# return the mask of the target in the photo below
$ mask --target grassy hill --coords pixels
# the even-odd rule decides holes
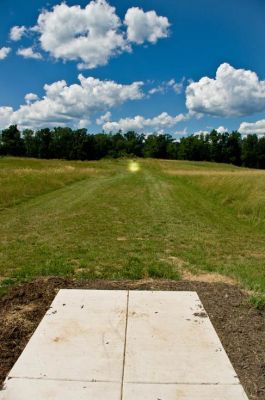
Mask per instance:
[[[84,278],[103,278],[112,279],[154,277],[178,279],[188,271],[192,273],[213,272],[231,277],[247,288],[257,292],[265,293],[265,171],[244,169],[226,165],[194,162],[151,160],[145,159],[137,160],[139,171],[133,172],[129,169],[130,162],[126,160],[87,162],[50,161],[30,159],[2,158],[0,162],[0,275],[3,287],[13,280],[27,279],[35,276],[68,275]]]

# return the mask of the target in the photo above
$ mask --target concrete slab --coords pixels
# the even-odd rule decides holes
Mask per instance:
[[[122,377],[125,333],[127,302],[127,291],[60,290],[50,308],[15,365],[8,376],[15,378],[39,378],[63,380],[95,381],[121,382]]]
[[[30,399],[49,400],[97,399],[124,400],[247,400],[243,389],[212,325],[196,293],[192,292],[170,292],[71,290],[60,290],[48,311],[6,380],[5,390],[0,393],[0,400],[26,400]]]
[[[238,384],[238,378],[208,317],[203,308],[198,296],[195,292],[169,292],[131,291],[129,295],[129,309],[125,363],[124,382],[149,383],[201,384]]]
[[[0,399],[3,400],[90,400],[120,400],[120,384],[114,383],[99,382],[95,383],[70,381],[59,381],[19,379],[13,379],[8,382],[8,389],[0,393]]]
[[[241,385],[177,385],[171,384],[167,385],[163,384],[124,384],[123,400],[174,400],[248,400]]]

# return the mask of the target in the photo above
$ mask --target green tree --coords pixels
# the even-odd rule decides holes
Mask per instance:
[[[211,161],[220,162],[224,162],[226,144],[227,140],[227,136],[226,134],[222,134],[216,131],[217,130],[212,130],[208,137],[209,145],[209,160]]]
[[[257,168],[264,169],[265,169],[265,136],[261,136],[258,141],[257,152]]]
[[[124,136],[126,140],[126,150],[127,154],[132,155],[134,155],[140,157],[143,155],[143,148],[144,138],[145,138],[143,134],[138,135],[136,132],[132,131],[128,131]]]
[[[12,125],[8,128],[2,131],[1,140],[1,153],[5,155],[20,156],[24,155],[24,142],[22,138],[21,137],[20,131],[18,130],[17,125]]]
[[[253,134],[254,135],[247,135],[247,137],[242,140],[242,163],[245,167],[256,168],[257,166],[257,159],[258,143],[258,139],[257,135]]]
[[[144,143],[144,156],[146,157],[161,158],[161,159],[165,158],[165,159],[169,158],[167,151],[167,146],[173,142],[173,140],[172,136],[165,134],[166,135],[158,134],[160,135],[152,134],[147,137]]]
[[[73,132],[71,128],[65,127],[55,127],[51,134],[51,138],[50,142],[48,146],[49,156],[53,158],[66,159],[71,159],[71,152],[73,145]]]
[[[39,158],[41,158],[48,159],[52,157],[52,133],[50,129],[48,128],[43,128],[45,129],[41,129],[36,132],[36,137],[37,153]]]
[[[25,155],[28,157],[38,157],[37,148],[36,138],[33,130],[29,129],[25,129],[23,132],[23,136],[25,151]]]
[[[99,159],[110,155],[110,151],[112,150],[112,146],[111,135],[100,133],[102,134],[96,134],[95,137],[95,145],[94,149],[95,151],[94,153],[95,159]]]
[[[241,136],[239,132],[235,131],[234,131],[229,135],[228,133],[227,137],[226,156],[226,162],[236,165],[240,166],[241,164]]]

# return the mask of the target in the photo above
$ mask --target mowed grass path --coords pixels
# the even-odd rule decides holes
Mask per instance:
[[[131,279],[154,277],[177,279],[187,270],[194,273],[217,272],[234,278],[247,288],[259,292],[265,293],[265,172],[238,168],[232,166],[204,163],[152,160],[138,160],[140,171],[132,173],[128,168],[129,160],[86,162],[51,161],[4,158],[0,160],[0,274],[3,285],[13,279],[29,279],[36,276],[60,275],[81,278]]]

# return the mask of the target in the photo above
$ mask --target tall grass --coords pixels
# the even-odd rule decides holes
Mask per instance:
[[[89,176],[93,176],[98,173],[95,163],[91,162],[70,162],[55,160],[48,161],[44,160],[5,157],[0,159],[0,210],[17,204],[21,202],[47,192],[62,188],[74,182],[89,178]]]
[[[264,223],[265,219],[265,171],[252,169],[241,168],[226,164],[185,162],[159,161],[160,165],[167,174],[174,176],[184,176],[192,184],[197,185],[198,190],[202,190],[210,195],[216,203],[220,204],[224,207],[231,208],[238,216],[257,223]]]

